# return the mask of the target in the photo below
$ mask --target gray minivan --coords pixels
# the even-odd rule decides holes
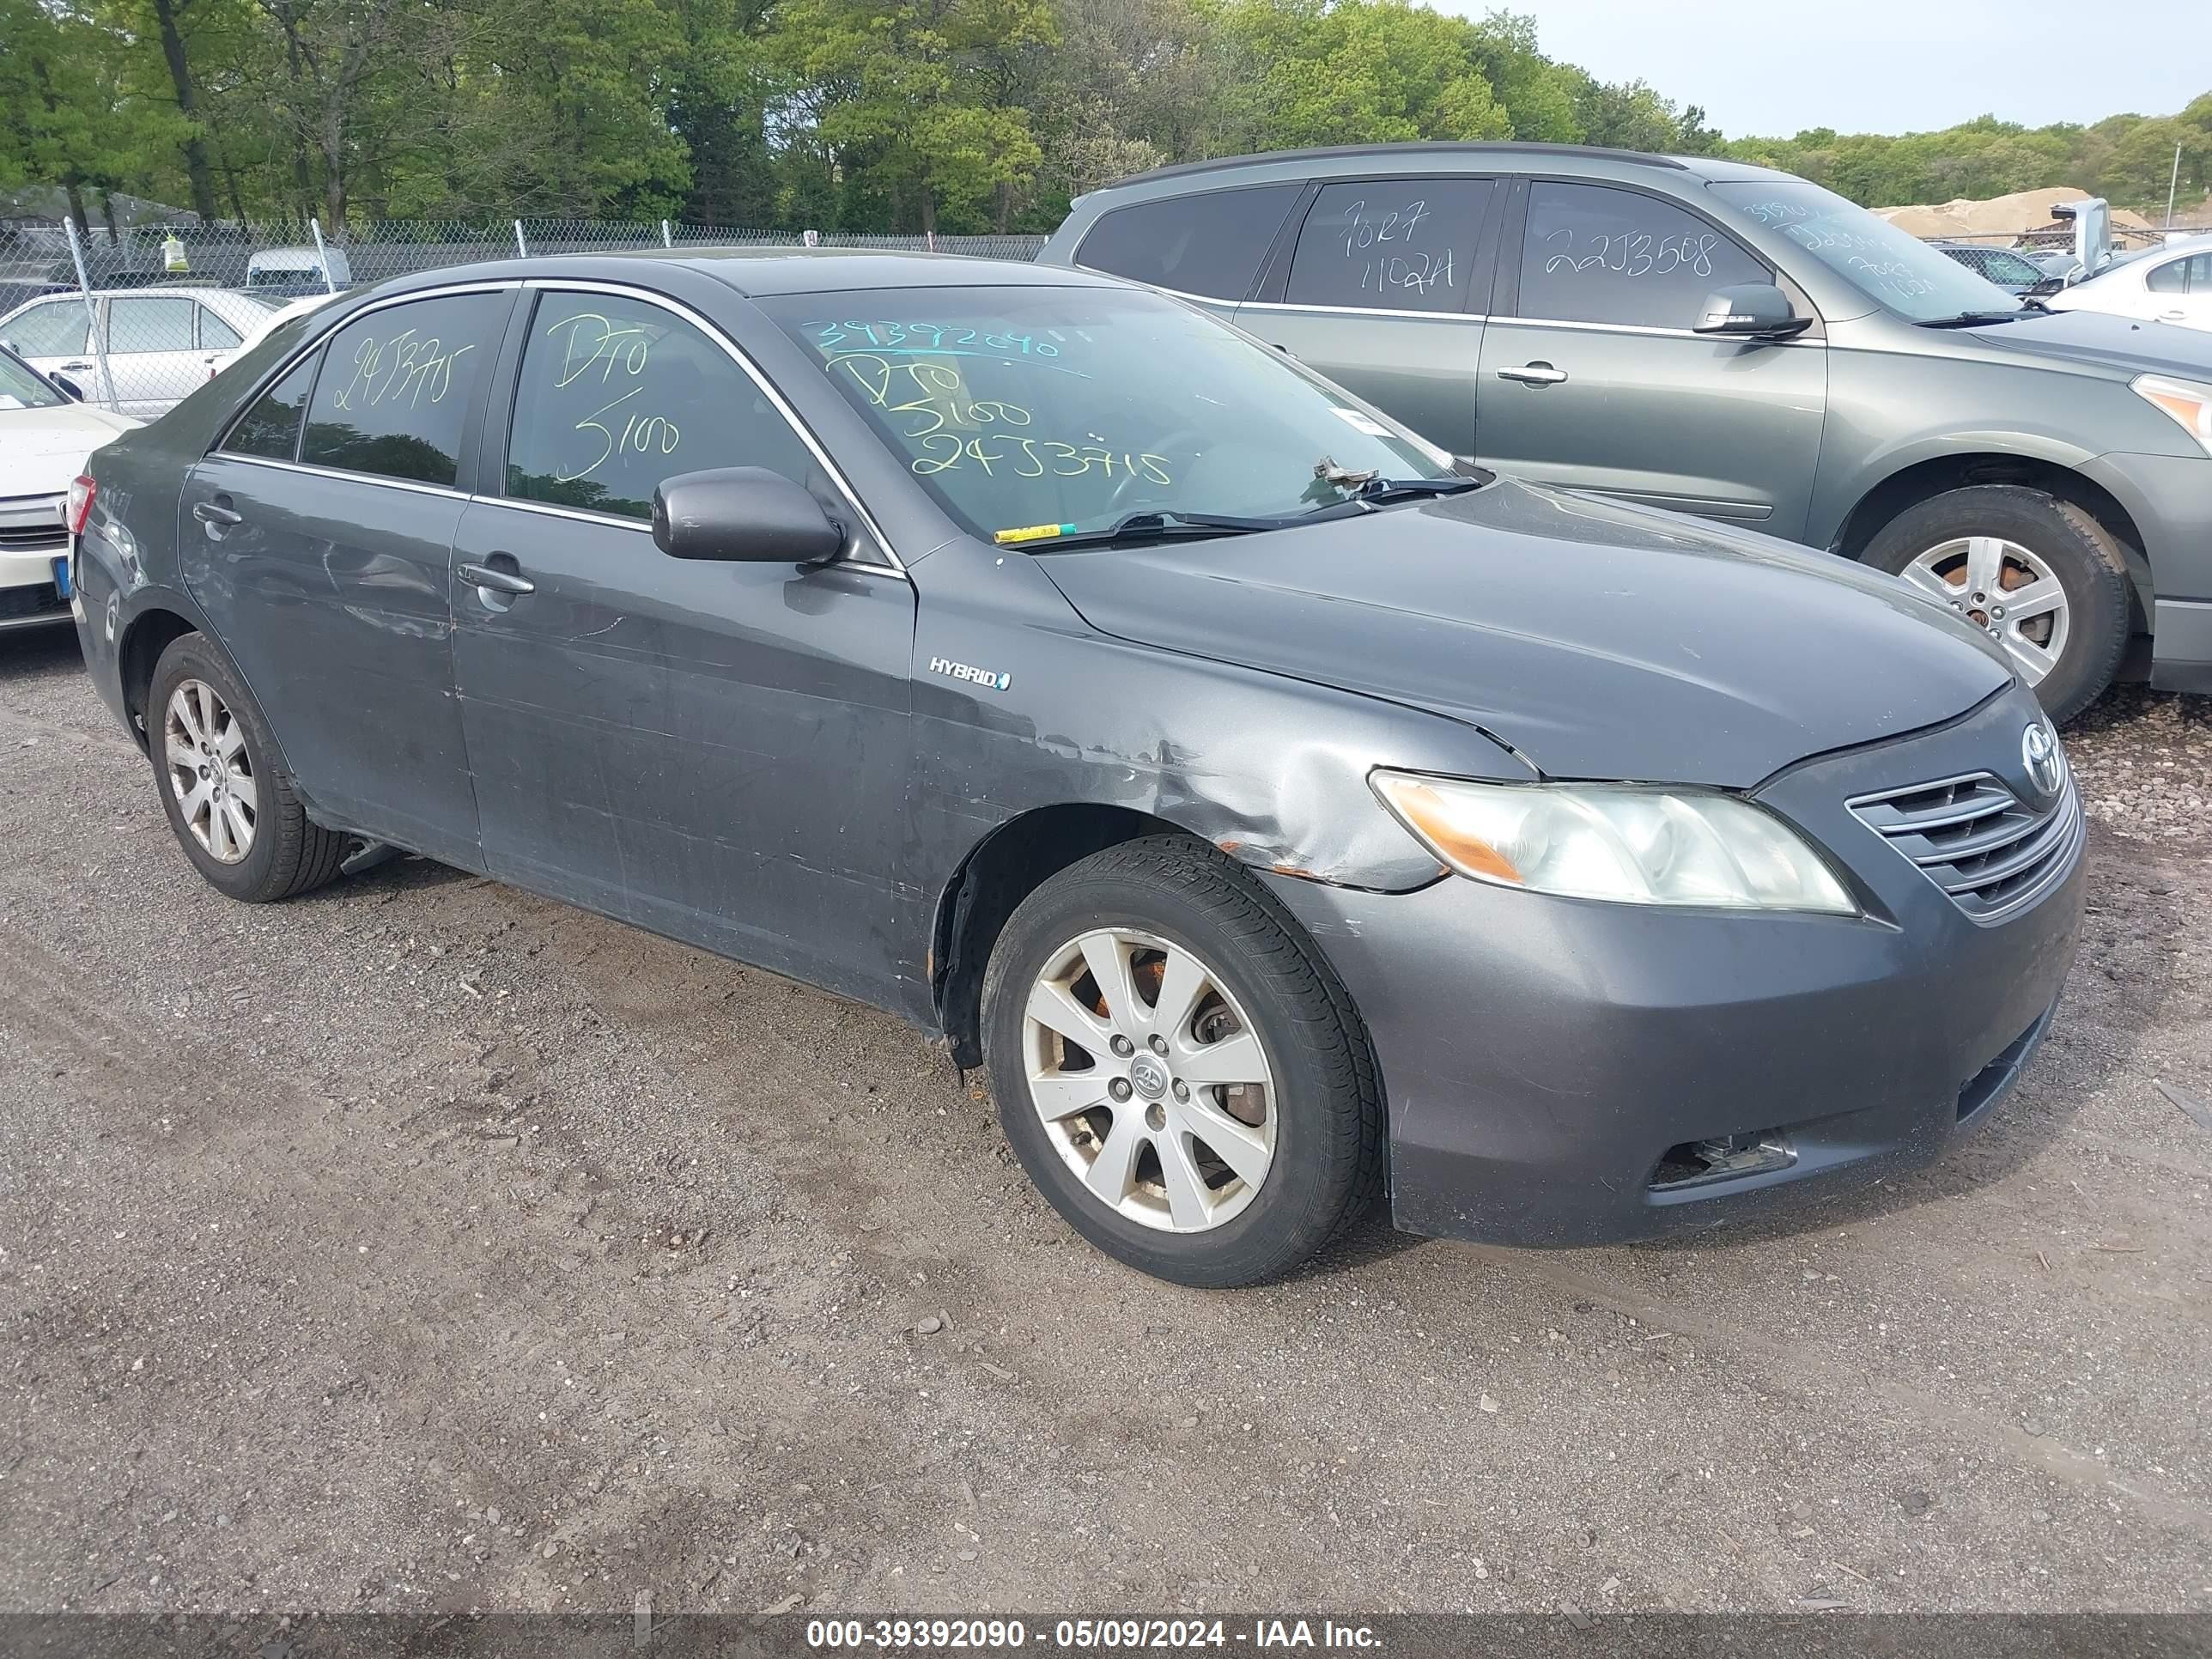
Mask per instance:
[[[1161,168],[1080,198],[1039,258],[1134,278],[1190,299],[1297,356],[1460,454],[1536,481],[1718,519],[1836,552],[1904,576],[1991,632],[2054,716],[2070,716],[2124,672],[2171,689],[2212,693],[2212,337],[2025,303],[1863,209],[1795,176],[1728,161],[1543,145],[1413,144],[1305,150]]]

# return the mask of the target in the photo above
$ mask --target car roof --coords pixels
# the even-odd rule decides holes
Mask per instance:
[[[1108,275],[1021,261],[891,250],[754,246],[750,247],[655,249],[538,256],[425,270],[380,287],[386,294],[462,281],[495,281],[566,276],[611,281],[635,278],[640,262],[682,267],[712,277],[746,297],[865,290],[967,287],[1139,287]]]
[[[1522,165],[1550,170],[1563,162],[1583,161],[1650,168],[1714,180],[1740,180],[1790,176],[1768,168],[1717,157],[1672,155],[1600,146],[1517,142],[1419,142],[1322,147],[1253,154],[1171,165],[1131,175],[1103,188],[1109,189],[1264,166],[1305,162],[1412,161],[1425,167],[1458,166],[1470,171]]]

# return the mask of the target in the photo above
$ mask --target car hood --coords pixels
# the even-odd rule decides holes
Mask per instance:
[[[1089,623],[1110,635],[1395,701],[1476,725],[1552,777],[1620,779],[1747,788],[1804,757],[1923,728],[1970,709],[2012,678],[1993,644],[1892,577],[1760,535],[1721,530],[1697,520],[1503,480],[1474,493],[1278,532],[1038,556],[1038,562]]]
[[[2099,311],[2055,308],[2045,314],[2027,316],[2017,321],[1966,331],[1987,343],[2026,354],[2073,362],[2085,362],[2132,373],[2160,372],[2198,379],[2212,378],[2212,333],[2133,319]],[[2053,307],[2062,307],[2065,295],[2051,295]]]
[[[90,452],[140,423],[131,418],[82,404],[73,404],[49,408],[0,410],[0,498],[65,493]]]

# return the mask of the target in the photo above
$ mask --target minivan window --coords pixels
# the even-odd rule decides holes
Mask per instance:
[[[518,380],[506,475],[509,496],[649,520],[653,491],[665,478],[682,473],[727,466],[761,466],[804,483],[818,468],[793,428],[731,357],[702,331],[660,307],[611,294],[544,293],[532,320]]]
[[[508,299],[503,293],[482,292],[441,296],[379,309],[345,325],[331,337],[310,405],[301,459],[337,469],[448,486],[454,484],[466,415],[494,353],[493,331]]]
[[[908,296],[867,295],[889,311],[871,320],[832,320],[831,296],[763,296],[754,302],[818,360],[828,378],[947,513],[978,536],[1048,549],[1051,538],[1149,511],[1269,517],[1346,501],[1349,490],[1319,476],[1331,468],[1401,480],[1446,477],[1450,460],[1263,347],[1170,297],[1114,287],[918,289]]]
[[[1636,191],[1571,184],[1538,182],[1530,189],[1519,283],[1519,313],[1522,318],[1684,330],[1693,326],[1705,300],[1718,287],[1771,280],[1769,270],[1705,220],[1669,202]]]
[[[1085,266],[1159,287],[1231,301],[1246,296],[1290,209],[1303,192],[1303,185],[1290,184],[1202,192],[1136,204],[1104,214],[1086,234],[1074,258]]]
[[[1972,314],[2018,313],[2019,300],[1945,254],[1840,196],[1802,180],[1778,179],[1712,184],[1710,188],[1716,199],[1753,222],[1780,232],[1887,309],[1914,322],[1942,322]]]
[[[292,460],[297,453],[301,418],[313,380],[319,354],[310,354],[267,391],[234,425],[220,447],[224,452],[271,459]]]
[[[1302,228],[1291,266],[1285,298],[1289,303],[1319,307],[1456,313],[1465,309],[1477,243],[1494,185],[1488,179],[1430,178],[1349,181],[1328,185],[1321,191]]]

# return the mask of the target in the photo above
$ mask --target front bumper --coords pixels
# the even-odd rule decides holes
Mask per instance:
[[[28,497],[0,501],[0,629],[69,621],[70,614],[68,599],[57,580],[56,560],[66,560],[69,547],[61,524],[63,501],[58,497]]]
[[[2039,900],[1999,923],[1980,925],[1844,805],[1850,798],[1980,770],[2016,775],[2021,730],[2038,717],[2030,696],[2015,687],[1940,731],[1796,766],[1759,794],[1823,843],[1850,872],[1869,917],[1723,914],[1562,900],[1450,878],[1410,895],[1374,895],[1279,877],[1271,884],[1320,944],[1359,1006],[1375,1044],[1389,1102],[1394,1216],[1406,1231],[1519,1245],[1571,1247],[1710,1225],[1781,1199],[1808,1181],[1820,1191],[1933,1156],[2005,1093],[2045,1033],[2078,939],[2083,880],[2080,842]],[[1701,1142],[1745,1147],[1741,1161],[1686,1181],[1669,1151]]]
[[[2111,493],[2130,514],[2142,540],[2151,571],[2153,653],[2150,683],[2158,689],[2212,695],[2212,458],[2112,453],[2083,465],[2083,473]]]

